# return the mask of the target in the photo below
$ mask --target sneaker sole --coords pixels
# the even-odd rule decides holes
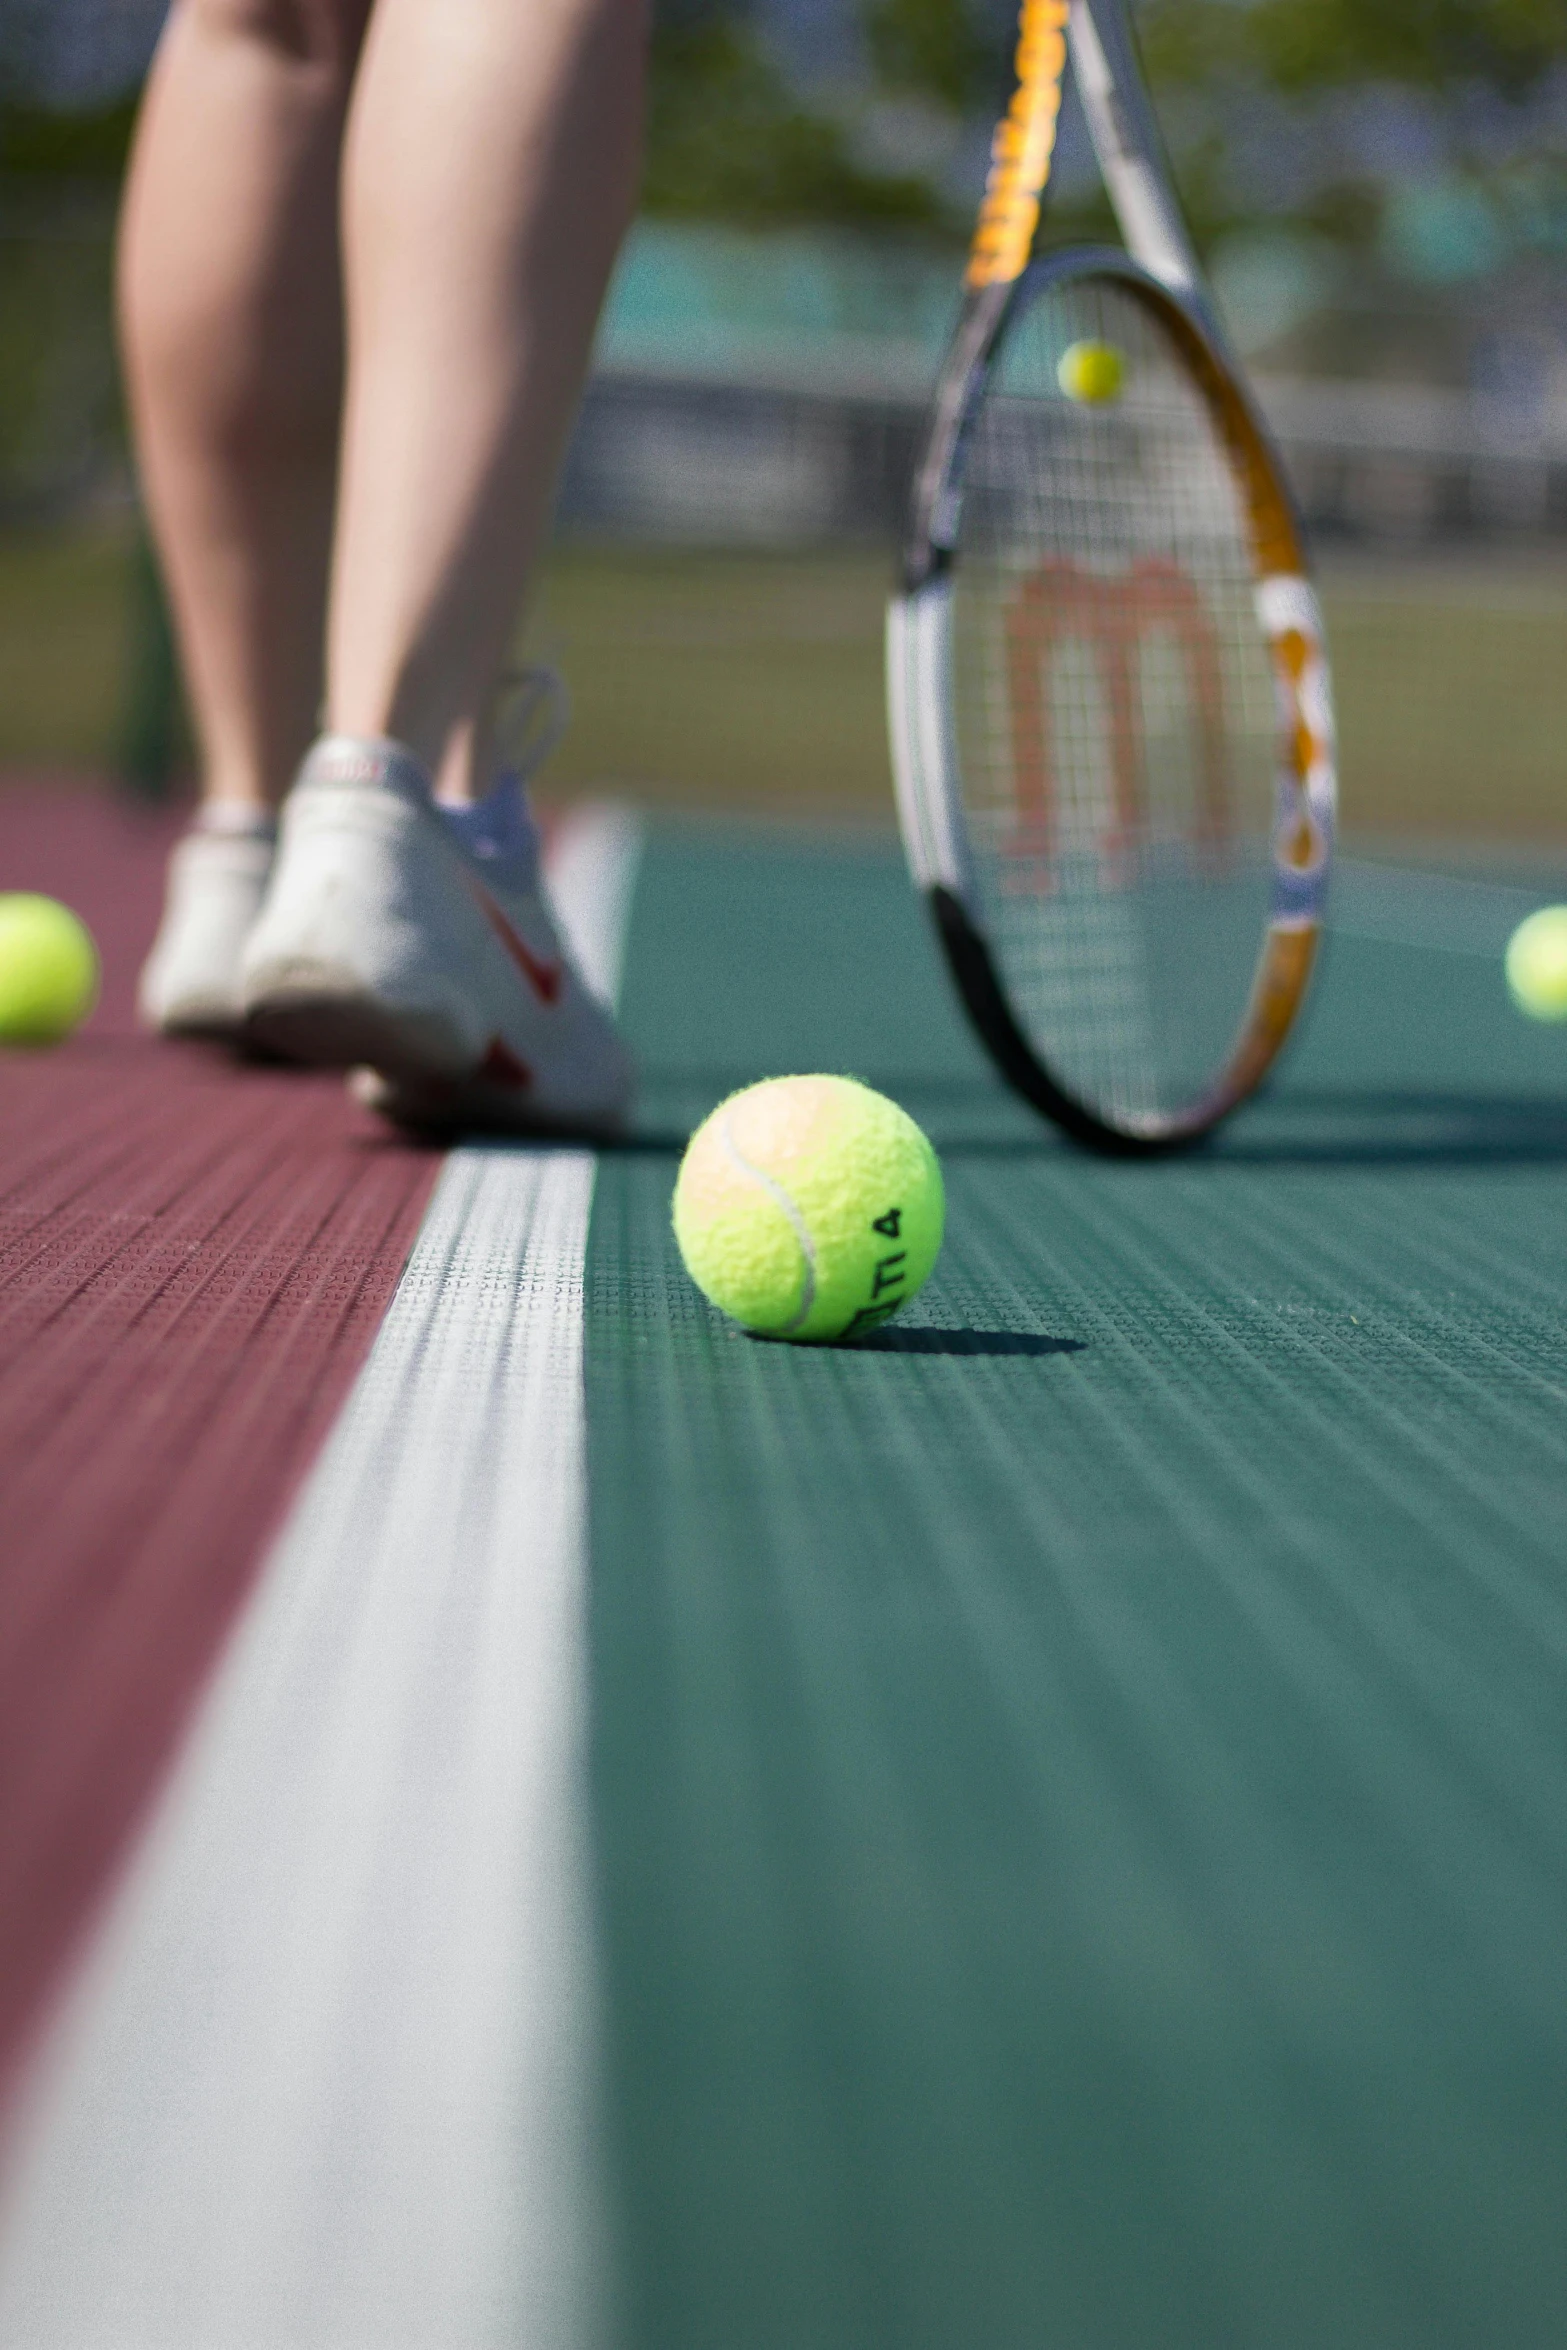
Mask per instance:
[[[360,1103],[411,1135],[446,1140],[468,1133],[548,1141],[611,1144],[625,1141],[631,1130],[628,1108],[572,1114],[531,1111],[511,1096],[472,1078],[452,1080],[447,1088],[427,1081],[422,1088],[400,1084],[372,1068],[357,1073],[351,1089]]]
[[[297,976],[288,982],[255,989],[243,1034],[250,1052],[309,1066],[352,1070],[363,1075],[353,1088],[358,1099],[407,1131],[428,1136],[476,1132],[527,1138],[608,1142],[623,1139],[629,1130],[628,1106],[571,1112],[531,1106],[510,1089],[491,1085],[446,1015],[389,1006],[363,992]]]
[[[246,1022],[233,1006],[225,1009],[193,1007],[164,1013],[160,1016],[143,1015],[143,1024],[157,1034],[175,1040],[234,1045],[242,1041]]]
[[[367,1065],[407,1081],[462,1078],[472,1069],[472,1055],[445,1014],[389,1006],[363,993],[301,982],[259,991],[247,1010],[244,1033],[250,1044],[277,1056],[303,1065],[347,1069]]]

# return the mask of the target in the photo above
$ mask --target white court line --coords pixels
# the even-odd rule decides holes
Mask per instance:
[[[17,2350],[449,2350],[585,2350],[603,2335],[604,2231],[594,2192],[594,1965],[587,1889],[583,1277],[595,1161],[590,1153],[498,1148],[453,1152],[373,1351],[263,1575],[162,1804],[41,2066],[11,2164],[0,2231],[0,2343]],[[552,884],[588,975],[614,989],[638,846],[634,822],[610,810],[568,826],[551,861]]]

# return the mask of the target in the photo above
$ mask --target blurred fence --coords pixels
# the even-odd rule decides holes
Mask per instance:
[[[669,316],[649,330],[650,286],[679,277],[680,237],[662,227],[635,244],[621,276],[561,490],[561,527],[609,536],[759,547],[885,540],[896,534],[954,279],[951,262],[896,254],[880,285],[861,254],[824,242],[818,279],[836,293],[836,307],[813,278],[808,239],[774,240],[773,278],[724,246],[703,287],[700,317]],[[1420,385],[1263,379],[1260,394],[1317,533],[1393,545],[1567,536],[1567,416],[1490,395]],[[111,333],[112,197],[96,184],[39,189],[0,181],[0,526],[59,516],[127,488]],[[869,313],[878,331],[854,331],[844,313]],[[692,305],[689,265],[679,289]]]
[[[923,401],[864,392],[605,373],[593,377],[569,454],[558,508],[561,529],[676,543],[795,546],[886,538],[898,528],[923,413]]]
[[[602,368],[592,381],[562,487],[562,527],[657,540],[759,545],[888,539],[897,532],[925,413],[927,386],[898,352],[878,385],[863,357],[835,383],[829,363],[781,365],[768,377]],[[1567,537],[1567,426],[1513,413],[1485,396],[1429,387],[1264,379],[1258,392],[1317,537],[1391,547]]]

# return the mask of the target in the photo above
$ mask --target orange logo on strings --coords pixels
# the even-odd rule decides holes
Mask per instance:
[[[1145,749],[1136,655],[1153,632],[1165,632],[1179,648],[1191,692],[1197,768],[1196,842],[1216,854],[1228,842],[1231,827],[1221,666],[1217,641],[1196,586],[1186,573],[1168,560],[1145,558],[1114,577],[1090,572],[1065,559],[1048,559],[1027,576],[1006,613],[1006,654],[1017,809],[1008,854],[1050,863],[1057,852],[1054,662],[1058,646],[1073,639],[1091,648],[1105,700],[1111,785],[1110,824],[1098,844],[1111,872],[1123,871],[1146,825]]]

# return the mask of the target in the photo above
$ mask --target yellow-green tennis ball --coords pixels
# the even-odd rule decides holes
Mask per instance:
[[[1513,933],[1505,953],[1505,974],[1512,999],[1523,1012],[1536,1019],[1550,1021],[1567,1020],[1567,906],[1545,906],[1524,920]]]
[[[1058,364],[1057,375],[1061,390],[1068,398],[1087,403],[1108,403],[1118,398],[1124,382],[1125,366],[1123,354],[1114,346],[1090,338],[1073,342],[1064,352]]]
[[[767,1080],[728,1097],[692,1136],[679,1172],[673,1202],[674,1228],[687,1271],[709,1301],[755,1333],[800,1341],[831,1341],[864,1332],[887,1319],[921,1287],[936,1260],[943,1234],[944,1194],[940,1165],[923,1131],[894,1102],[854,1080],[829,1074]]]
[[[98,995],[99,958],[90,934],[78,917],[55,899],[31,893],[0,894],[0,1044],[49,1045],[67,1036],[89,1013]]]

